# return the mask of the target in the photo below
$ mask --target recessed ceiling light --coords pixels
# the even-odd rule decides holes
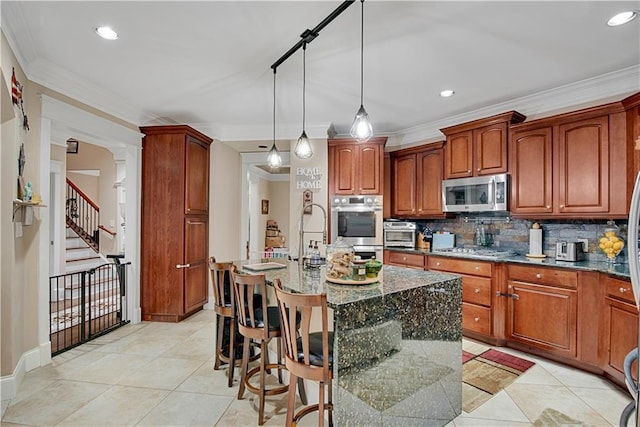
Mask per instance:
[[[634,11],[626,11],[617,14],[608,20],[607,25],[612,26],[617,26],[625,24],[636,18],[638,12]]]
[[[440,96],[443,97],[450,97],[454,95],[455,93],[455,91],[450,89],[448,89],[440,92]]]
[[[114,40],[118,39],[118,35],[111,27],[107,26],[100,26],[95,29],[96,33],[103,38],[107,40]]]

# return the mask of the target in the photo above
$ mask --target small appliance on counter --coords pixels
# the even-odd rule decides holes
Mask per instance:
[[[389,247],[414,248],[416,244],[416,225],[414,222],[396,221],[385,221],[383,225],[384,242],[384,246]]]
[[[584,260],[584,254],[585,252],[584,243],[580,241],[572,242],[564,241],[560,241],[556,243],[556,260],[573,262],[580,261]]]

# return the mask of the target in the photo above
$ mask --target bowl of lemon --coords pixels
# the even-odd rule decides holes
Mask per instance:
[[[619,230],[613,221],[608,221],[607,225],[608,225],[604,232],[604,236],[599,239],[599,248],[606,254],[607,260],[611,263],[615,263],[617,257],[624,247],[625,244],[623,239],[619,235]]]

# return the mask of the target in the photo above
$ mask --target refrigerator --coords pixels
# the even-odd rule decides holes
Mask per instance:
[[[639,249],[640,239],[639,228],[640,230],[640,172],[636,179],[629,212],[628,229],[628,243],[629,269],[635,302],[637,307],[640,308],[640,253]],[[640,379],[640,363],[637,364],[636,372],[632,372],[632,365],[634,361],[638,359],[638,346],[627,355],[624,363],[625,379],[627,387],[633,399],[622,413],[620,421],[620,426],[627,426],[630,420],[635,421],[635,426],[640,427],[640,418],[638,384],[633,377]],[[640,334],[639,332],[638,342],[640,347]]]

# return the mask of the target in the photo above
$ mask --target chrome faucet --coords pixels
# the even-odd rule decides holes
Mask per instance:
[[[324,207],[316,203],[309,203],[304,205],[301,212],[299,234],[299,242],[298,263],[301,264],[303,263],[304,241],[304,233],[320,233],[320,231],[304,231],[304,213],[305,209],[312,206],[316,206],[320,208],[323,213],[324,218],[322,234],[323,236],[322,244],[327,244],[327,215],[326,211]]]

